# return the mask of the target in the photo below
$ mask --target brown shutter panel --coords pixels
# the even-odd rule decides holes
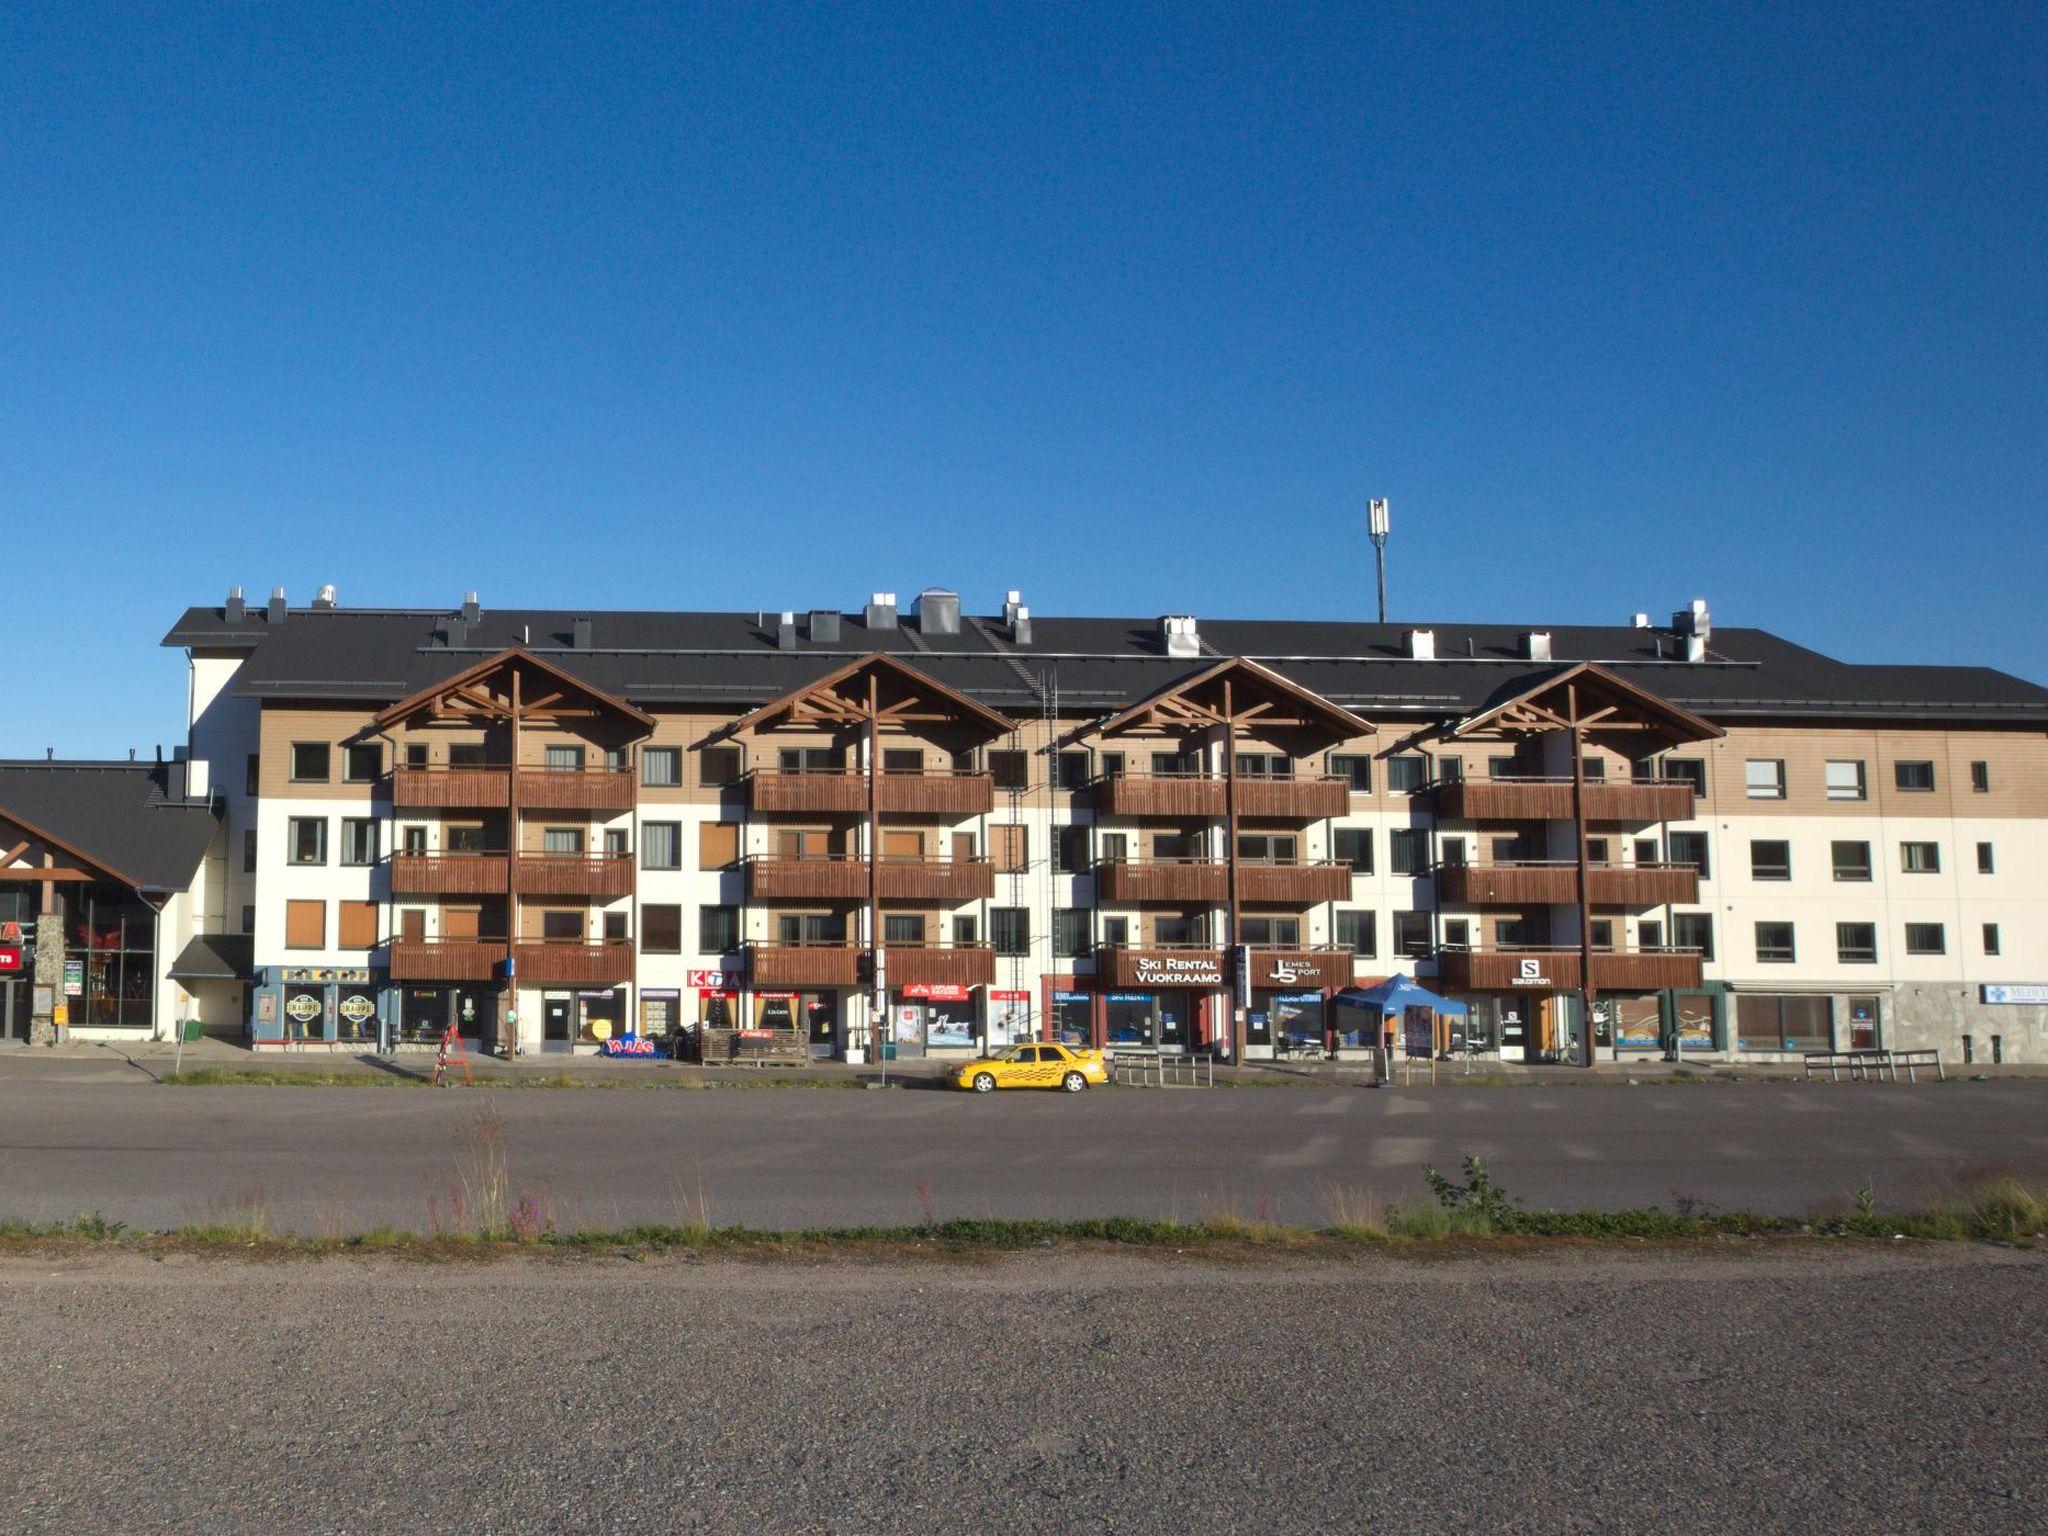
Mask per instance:
[[[317,949],[325,947],[325,902],[317,900],[289,900],[286,905],[286,947],[291,948],[306,948]]]
[[[1028,862],[1028,829],[1023,825],[1003,824],[992,828],[995,866],[999,871],[1012,872],[1024,870]]]
[[[338,947],[346,949],[367,949],[375,947],[378,941],[377,903],[368,901],[345,900],[338,903]]]
[[[423,942],[425,937],[425,910],[417,908],[403,909],[400,915],[400,932],[403,939],[409,942]]]
[[[739,827],[738,823],[706,822],[700,824],[700,868],[707,870],[727,868],[736,863],[739,856]]]

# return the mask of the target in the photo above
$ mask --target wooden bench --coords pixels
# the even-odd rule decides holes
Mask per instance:
[[[812,1064],[811,1050],[802,1033],[794,1029],[724,1029],[706,1028],[702,1031],[701,1062],[706,1065],[804,1066]]]

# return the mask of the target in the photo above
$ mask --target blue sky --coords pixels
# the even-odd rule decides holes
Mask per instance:
[[[1707,596],[1720,622],[1763,625],[1850,659],[1984,662],[2041,680],[2048,559],[2048,18],[2038,7],[848,6],[12,6],[0,20],[0,501],[16,622],[0,755],[111,753],[179,736],[183,661],[153,644],[185,603],[335,581],[344,601],[617,607],[810,607],[945,583],[986,612],[1014,585],[1039,612],[1371,616],[1365,498],[1393,498],[1393,617],[1605,622]]]

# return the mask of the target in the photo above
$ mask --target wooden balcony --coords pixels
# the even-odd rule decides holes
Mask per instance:
[[[1098,863],[1095,870],[1096,892],[1099,901],[1123,904],[1163,903],[1215,906],[1228,900],[1228,871],[1221,861],[1210,859],[1154,859],[1150,860],[1109,860]]]
[[[1270,863],[1240,859],[1238,867],[1240,902],[1249,904],[1286,906],[1298,908],[1329,900],[1347,900],[1351,894],[1353,871],[1348,863],[1325,861],[1294,863]]]
[[[1461,991],[1577,991],[1581,982],[1581,955],[1577,948],[1548,947],[1491,950],[1447,949],[1439,954],[1440,977],[1444,988]],[[1599,992],[1653,991],[1668,988],[1697,989],[1702,983],[1702,957],[1698,950],[1670,949],[1594,952],[1592,981]]]
[[[865,901],[869,893],[869,865],[861,858],[768,858],[754,858],[747,862],[748,897],[761,901]],[[994,892],[993,870],[987,858],[961,860],[884,857],[876,867],[878,894],[883,901],[928,901],[950,906],[990,898]]]
[[[556,769],[521,767],[517,778],[521,810],[550,811],[579,810],[614,814],[631,810],[635,802],[635,779],[627,768],[598,768]]]
[[[633,974],[634,948],[630,940],[574,941],[554,941],[522,940],[515,948],[517,982],[522,986],[607,987],[628,981]]]
[[[469,982],[490,980],[497,977],[507,949],[504,940],[394,939],[390,946],[390,975],[394,982]]]
[[[1571,820],[1573,816],[1573,781],[1568,777],[1441,780],[1431,787],[1437,817],[1446,821],[1518,821]],[[1588,781],[1584,790],[1586,819],[1590,822],[1643,823],[1690,819],[1694,813],[1694,790],[1689,780]]]
[[[787,944],[757,943],[749,947],[749,983],[756,988],[850,988],[862,985],[862,961],[866,948],[849,943]],[[985,986],[994,980],[995,960],[990,946],[923,946],[887,945],[886,979],[891,990],[910,985]]]
[[[398,808],[503,809],[509,805],[510,775],[506,767],[397,767],[391,773],[393,803]]]
[[[1570,862],[1520,861],[1488,864],[1440,864],[1434,870],[1440,904],[1516,906],[1577,903],[1577,867]],[[1698,900],[1698,873],[1693,865],[1655,863],[1630,865],[1594,864],[1588,870],[1589,901],[1594,905],[1633,908],[1670,904],[1691,904]]]
[[[1229,795],[1223,775],[1199,774],[1153,776],[1124,774],[1101,777],[1094,782],[1096,812],[1104,816],[1219,819],[1225,816]],[[1285,778],[1244,775],[1236,780],[1236,809],[1240,818],[1306,821],[1342,815],[1349,811],[1349,786],[1345,780],[1320,775]]]
[[[752,809],[758,814],[864,814],[868,807],[866,776],[857,769],[794,772],[762,768],[748,775]],[[987,813],[993,809],[993,781],[987,773],[882,773],[875,782],[876,808],[881,814],[952,819]]]
[[[504,895],[508,889],[507,857],[501,852],[450,852],[427,854],[400,853],[392,855],[391,866],[393,892],[402,895]]]
[[[634,859],[630,853],[555,853],[523,851],[518,859],[518,886],[522,896],[570,896],[602,901],[620,900],[632,893],[634,882]]]

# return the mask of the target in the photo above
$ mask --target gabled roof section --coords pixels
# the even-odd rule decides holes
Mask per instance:
[[[597,687],[541,657],[515,645],[410,694],[377,715],[372,723],[381,729],[429,712],[441,718],[483,721],[513,718],[514,707],[510,684],[515,672],[532,676],[538,692],[521,692],[517,709],[521,719],[565,719],[617,716],[652,730],[654,718],[626,700]]]
[[[724,734],[781,724],[841,727],[867,722],[871,685],[877,724],[963,724],[977,727],[993,737],[1013,731],[1013,720],[889,654],[879,652],[855,659],[774,700],[733,723]]]
[[[1096,733],[1141,726],[1196,729],[1223,724],[1231,718],[1240,726],[1319,729],[1340,740],[1376,734],[1372,723],[1276,671],[1244,657],[1229,658],[1162,686],[1137,702],[1091,728]],[[1223,698],[1230,695],[1227,714]]]
[[[103,877],[149,896],[187,890],[219,824],[210,804],[186,798],[184,764],[31,760],[0,763],[0,814],[35,839]],[[4,855],[19,836],[0,846]]]
[[[1632,730],[1654,730],[1677,742],[1703,741],[1726,735],[1723,728],[1598,664],[1581,662],[1560,667],[1554,673],[1520,689],[1451,725],[1445,734],[1455,738],[1486,727],[1540,731],[1578,727],[1596,734]]]

